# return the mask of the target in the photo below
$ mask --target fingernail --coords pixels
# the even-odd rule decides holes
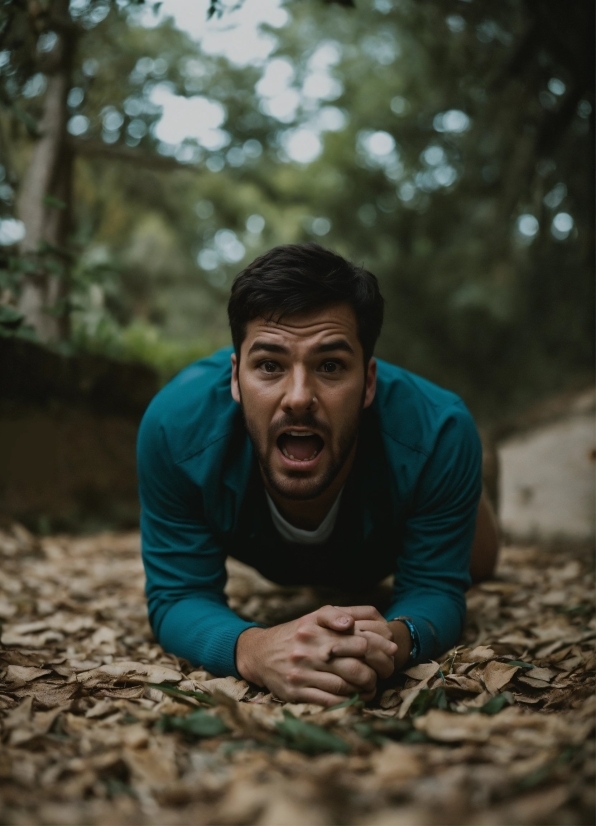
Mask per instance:
[[[349,618],[345,617],[341,617],[337,619],[338,623],[339,624],[344,625],[348,625],[349,623]]]

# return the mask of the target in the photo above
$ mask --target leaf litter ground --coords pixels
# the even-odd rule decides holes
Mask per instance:
[[[85,538],[59,536],[37,540],[16,524],[0,532],[0,616],[3,625],[0,655],[0,705],[2,740],[0,755],[0,820],[6,824],[258,824],[264,826],[351,824],[394,826],[537,824],[592,824],[594,812],[594,637],[592,557],[588,552],[571,548],[554,551],[536,547],[504,547],[496,577],[468,593],[468,618],[462,643],[438,661],[416,666],[381,688],[375,701],[365,705],[353,697],[331,711],[309,704],[285,704],[243,681],[217,677],[163,652],[147,627],[138,533],[106,534]],[[278,587],[233,560],[227,589],[231,607],[248,617],[272,623],[295,617],[329,601],[339,604],[342,595]]]

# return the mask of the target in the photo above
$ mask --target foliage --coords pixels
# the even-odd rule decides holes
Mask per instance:
[[[593,285],[590,269],[594,243],[591,188],[594,95],[590,52],[592,5],[582,0],[568,12],[552,1],[510,0],[506,3],[364,2],[352,9],[316,0],[287,3],[288,25],[270,32],[277,46],[265,65],[238,66],[209,54],[167,20],[152,28],[141,24],[137,3],[92,1],[70,6],[78,41],[69,106],[70,145],[77,154],[74,219],[70,244],[75,263],[68,298],[73,346],[146,360],[166,373],[228,341],[224,303],[234,274],[257,254],[278,243],[317,239],[367,266],[379,276],[387,302],[386,322],[378,353],[460,392],[481,418],[491,419],[565,384],[590,379],[593,360]],[[28,22],[21,3],[4,3],[0,25],[4,63],[0,71],[0,150],[7,183],[0,185],[0,216],[12,214],[14,194],[26,167],[44,93],[44,46],[51,31],[48,13]],[[190,138],[168,145],[159,126],[164,88],[181,98],[203,99],[219,108],[222,120],[209,139]],[[293,160],[291,146],[300,140],[322,142],[322,152],[309,163]],[[277,94],[267,90],[266,79],[280,73],[289,79]]]

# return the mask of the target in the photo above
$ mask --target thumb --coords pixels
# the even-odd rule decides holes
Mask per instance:
[[[328,605],[320,609],[316,612],[317,623],[322,627],[339,632],[349,632],[353,630],[355,622],[352,616],[340,608]]]

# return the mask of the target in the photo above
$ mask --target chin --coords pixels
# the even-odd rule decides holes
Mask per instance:
[[[299,479],[290,477],[283,475],[276,474],[268,478],[269,482],[278,494],[284,498],[296,500],[307,500],[314,499],[321,495],[329,485],[324,478],[306,479]]]

